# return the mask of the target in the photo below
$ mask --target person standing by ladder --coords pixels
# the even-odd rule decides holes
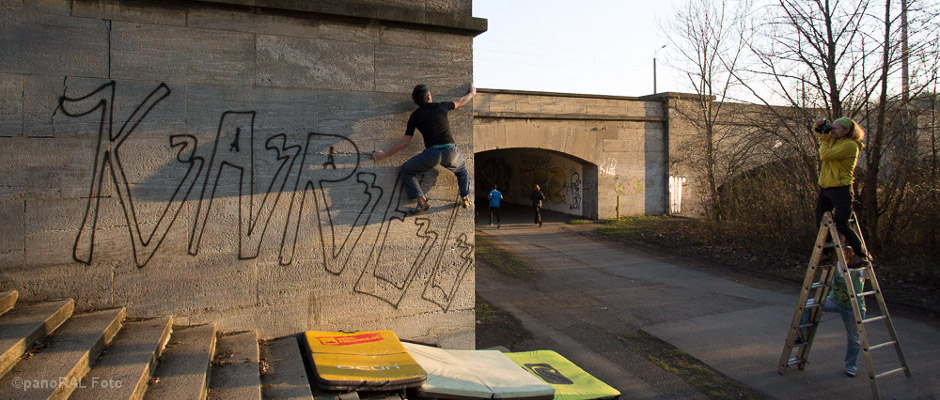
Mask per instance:
[[[849,264],[850,269],[872,264],[871,258],[862,245],[858,236],[849,226],[849,220],[852,214],[854,171],[860,151],[863,147],[864,130],[852,119],[843,117],[834,120],[832,124],[824,118],[817,118],[814,128],[819,140],[820,165],[818,183],[820,188],[815,207],[816,225],[818,229],[824,214],[829,211],[833,211],[833,219],[839,232],[843,235],[856,256]]]
[[[851,303],[847,285],[843,277],[842,272],[845,267],[840,260],[836,265],[840,272],[834,275],[831,289],[823,305],[822,312],[838,313],[842,320],[846,334],[847,346],[844,361],[845,374],[849,377],[856,377],[857,362],[861,347],[860,337]],[[850,274],[855,294],[862,293],[864,286],[864,276],[862,271],[854,271]],[[796,344],[806,343],[808,333],[805,328],[798,333]],[[811,311],[808,307],[802,315],[801,324],[809,323],[811,316]],[[864,299],[860,298],[858,304],[863,319],[866,311]]]

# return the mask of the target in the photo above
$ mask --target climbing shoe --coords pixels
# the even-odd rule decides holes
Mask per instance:
[[[430,206],[429,202],[426,200],[422,201],[418,197],[416,207],[410,210],[409,213],[410,215],[419,214],[425,212],[429,210]]]

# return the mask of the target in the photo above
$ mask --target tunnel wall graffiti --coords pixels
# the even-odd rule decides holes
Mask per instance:
[[[406,214],[409,204],[398,179],[397,166],[420,149],[420,141],[389,160],[374,162],[370,155],[375,148],[387,148],[402,135],[411,110],[410,87],[427,82],[439,100],[463,95],[471,81],[472,37],[485,29],[485,22],[470,17],[470,1],[437,2],[434,8],[417,1],[408,14],[452,15],[437,26],[407,25],[373,17],[391,6],[368,0],[346,10],[340,1],[330,15],[319,10],[274,10],[203,3],[52,0],[6,4],[0,21],[0,155],[7,161],[0,177],[0,214],[6,223],[0,230],[0,290],[17,289],[24,301],[71,296],[80,309],[126,306],[131,316],[174,315],[178,324],[214,322],[223,330],[257,329],[264,338],[310,329],[393,329],[403,337],[472,349],[474,299],[472,214],[456,206],[457,180],[444,169],[430,171],[420,180],[432,203],[432,211],[415,217]],[[472,117],[469,107],[451,113],[451,123],[462,152],[472,167]]]
[[[477,168],[476,193],[485,195],[496,183],[500,188],[506,202],[523,205],[531,205],[530,195],[535,184],[539,185],[545,197],[542,208],[582,217],[583,209],[583,184],[584,169],[581,162],[559,154],[536,149],[526,149],[522,148],[478,153],[476,157]]]

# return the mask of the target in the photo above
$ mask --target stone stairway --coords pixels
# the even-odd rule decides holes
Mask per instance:
[[[174,326],[172,318],[127,319],[123,308],[74,314],[74,300],[66,299],[25,305],[17,303],[17,291],[0,292],[0,399],[166,399],[177,400],[200,399],[314,399],[297,340],[294,336],[259,343],[256,332],[221,333],[213,325]],[[317,398],[359,399],[355,392],[340,396],[319,394]]]

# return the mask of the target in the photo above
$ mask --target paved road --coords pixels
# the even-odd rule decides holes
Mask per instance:
[[[858,378],[845,378],[842,369],[845,341],[841,320],[827,313],[814,344],[809,366],[803,371],[794,370],[782,376],[775,371],[799,290],[798,284],[784,284],[731,275],[678,260],[614,246],[583,233],[584,227],[552,221],[539,228],[526,222],[527,217],[504,215],[502,229],[491,227],[478,217],[477,232],[492,236],[541,272],[537,282],[523,282],[508,278],[482,265],[477,270],[477,291],[483,298],[512,313],[533,333],[536,344],[555,350],[622,392],[625,399],[707,398],[679,379],[666,373],[642,356],[630,352],[618,338],[640,329],[660,338],[736,380],[772,398],[786,399],[813,398],[872,398],[861,357]],[[878,380],[883,399],[940,399],[940,332],[926,323],[892,315],[914,377],[907,379],[901,374]],[[875,359],[897,363],[891,349],[875,351]],[[873,337],[884,325],[869,328]]]

